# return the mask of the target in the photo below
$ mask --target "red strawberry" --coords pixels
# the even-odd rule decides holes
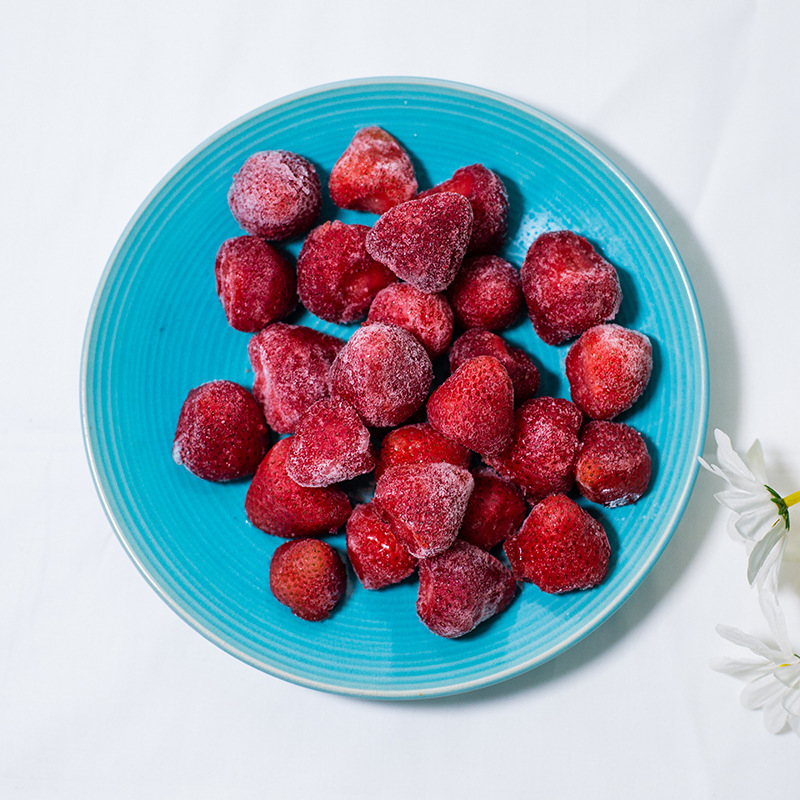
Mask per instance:
[[[485,456],[494,456],[505,450],[511,442],[514,430],[514,399],[512,382],[507,372],[497,359],[487,356],[480,356],[466,362],[433,392],[427,403],[428,420],[434,428],[468,448]]]
[[[398,326],[413,334],[425,348],[432,361],[442,355],[450,345],[454,324],[453,312],[447,300],[442,294],[436,293],[428,294],[407,283],[394,283],[378,293],[370,306],[366,324],[381,322]]]
[[[294,433],[301,418],[310,406],[328,395],[328,380],[331,365],[344,343],[339,339],[303,326],[274,323],[253,336],[248,344],[248,352],[255,375],[253,393],[261,405],[270,427],[278,433]]]
[[[340,488],[330,487],[310,488],[302,487],[290,478],[286,470],[286,462],[291,446],[291,437],[278,440],[260,464],[246,495],[245,508],[248,518],[253,525],[270,534],[287,538],[323,535],[335,532],[344,525],[351,512],[351,506],[346,494]]]
[[[429,464],[406,464],[394,467],[385,472],[377,483],[373,502],[378,513],[391,524],[394,532],[412,556],[419,558],[429,557],[445,550],[454,542],[461,524],[474,483],[471,475],[467,470],[445,463]]]
[[[277,600],[290,608],[293,614],[307,621],[320,621],[328,618],[343,596],[346,586],[346,569],[340,556],[328,543],[315,539],[300,539],[284,543],[276,549],[271,560],[269,574],[270,589]]]
[[[379,218],[367,236],[366,245],[369,254],[392,270],[397,276],[427,293],[441,292],[450,284],[461,266],[472,228],[472,208],[463,196],[453,193],[443,193],[408,201],[392,208]]]
[[[645,441],[639,432],[625,424],[605,421],[592,421],[581,430],[580,445],[576,467],[576,483],[582,495],[591,501],[609,507],[615,507],[635,502],[643,495],[648,486],[652,470],[652,463]]]
[[[468,253],[492,253],[499,249],[506,236],[508,224],[509,201],[505,186],[496,174],[481,164],[476,164],[458,169],[450,179],[429,190],[422,192],[419,197],[441,192],[453,192],[466,196],[472,207],[474,218],[473,228],[468,248]]]
[[[419,584],[417,610],[420,620],[434,633],[442,637],[453,638],[466,634],[482,622],[505,609],[513,599],[516,589],[516,582],[511,572],[494,556],[464,541],[458,540],[451,548],[436,556],[422,560],[419,566]]]
[[[499,476],[488,468],[480,468],[472,472],[475,485],[468,504],[459,534],[459,538],[488,551],[503,541],[511,534],[517,531],[526,517],[527,507],[520,489],[510,481]]]
[[[642,333],[613,324],[597,326],[586,331],[572,346],[565,359],[566,373],[573,401],[590,419],[610,420],[628,409],[641,397],[649,382],[653,365],[652,348],[649,338]]]
[[[442,434],[426,423],[407,425],[390,431],[383,439],[375,472],[375,478],[379,479],[384,471],[401,464],[414,463],[429,463],[446,462],[465,469],[469,467],[471,455],[468,449]]]
[[[523,491],[527,500],[533,504],[549,494],[567,492],[573,486],[575,465],[579,443],[578,435],[583,419],[577,407],[565,399],[544,397],[529,400],[516,410],[513,442],[507,450],[494,458],[487,458],[487,463],[502,475],[516,483]]]
[[[412,163],[408,155],[395,138],[378,126],[369,126],[358,131],[331,171],[329,182],[329,189],[332,200],[338,207],[381,214],[398,204],[414,198],[417,190],[417,184]]]
[[[418,560],[409,554],[388,523],[379,516],[372,503],[357,505],[348,520],[346,530],[347,554],[357,576],[366,589],[374,590],[400,582],[414,572]]]
[[[285,240],[304,232],[312,226],[321,208],[321,187],[318,175],[310,161],[294,153],[282,150],[274,150],[252,154],[234,176],[228,195],[229,207],[235,219],[245,231],[272,241]]]
[[[250,236],[240,236],[224,241],[217,254],[215,264],[216,289],[229,324],[236,330],[246,332],[256,332],[272,322],[276,322],[291,312],[297,304],[297,281],[295,272],[286,257],[260,237]]]
[[[287,474],[301,486],[308,487],[328,486],[372,471],[376,463],[375,451],[371,443],[370,434],[354,409],[342,400],[335,398],[326,398],[312,405],[301,420],[296,433],[292,438],[286,465]]]
[[[466,260],[447,292],[457,323],[464,328],[479,328],[489,330],[501,330],[512,326],[518,319],[524,303],[519,272],[508,262],[498,256],[486,255]]]
[[[601,524],[578,505],[563,494],[549,496],[534,507],[520,530],[505,541],[504,549],[517,580],[532,582],[547,593],[561,593],[590,588],[600,583],[606,576],[610,554],[608,538]]]
[[[478,356],[491,356],[497,359],[506,369],[513,384],[515,404],[519,405],[534,396],[539,387],[540,377],[538,369],[524,351],[507,343],[501,336],[485,330],[471,329],[460,336],[451,346],[449,358],[451,372],[455,372],[465,361]]]
[[[616,269],[598,254],[587,240],[570,231],[548,232],[540,236],[529,249],[521,270],[522,285],[534,329],[544,342],[555,345],[579,335],[591,327],[613,319],[619,309],[622,295]]]
[[[223,379],[203,384],[189,392],[180,412],[173,444],[173,457],[176,463],[183,465],[196,476],[211,481],[230,481],[254,474],[268,447],[269,434],[263,414],[253,396],[238,384]]]
[[[355,331],[332,365],[330,373],[331,394],[342,398],[353,406],[367,425],[375,427],[388,427],[397,425],[408,419],[424,402],[429,390],[433,375],[432,364],[424,348],[413,335],[394,325],[374,323]]]
[[[325,222],[310,232],[303,245],[297,260],[297,279],[299,294],[305,308],[321,319],[341,324],[348,324],[363,318],[376,294],[382,289],[398,279],[388,268],[371,258],[366,251],[365,242],[369,228],[363,225],[347,224],[335,220]]]

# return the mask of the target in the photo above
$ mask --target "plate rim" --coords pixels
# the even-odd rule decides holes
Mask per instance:
[[[384,700],[426,699],[464,693],[494,685],[524,674],[565,652],[602,625],[629,599],[658,561],[677,529],[694,488],[707,432],[709,409],[709,381],[708,346],[698,300],[683,260],[670,234],[644,195],[619,166],[592,142],[550,114],[508,95],[468,83],[434,78],[405,76],[379,76],[357,78],[320,84],[281,96],[242,115],[205,138],[174,165],[149,192],[126,224],[108,258],[92,299],[83,338],[80,371],[80,412],[83,444],[96,492],[115,535],[138,570],[167,606],[192,628],[225,652],[265,673],[297,685],[339,695]],[[199,621],[163,587],[135,552],[122,524],[113,511],[112,495],[92,447],[92,425],[89,416],[89,376],[102,299],[112,280],[120,251],[154,199],[187,164],[232,130],[276,108],[317,95],[350,89],[407,85],[474,95],[512,108],[544,123],[568,138],[602,164],[629,192],[660,236],[677,270],[690,313],[686,316],[698,345],[698,423],[691,440],[693,458],[692,466],[662,535],[638,569],[616,593],[613,600],[584,620],[580,628],[545,652],[491,674],[423,688],[365,688],[309,678],[260,661]]]

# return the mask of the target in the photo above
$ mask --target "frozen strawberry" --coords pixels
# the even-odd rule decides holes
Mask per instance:
[[[469,467],[471,454],[467,448],[437,431],[428,422],[408,425],[391,430],[384,438],[379,452],[375,475],[376,480],[380,478],[384,471],[400,464],[446,462],[465,469]]]
[[[622,296],[616,269],[597,252],[588,240],[570,231],[547,232],[538,237],[529,249],[521,270],[522,285],[533,327],[544,342],[555,345],[578,336],[591,327],[612,320],[618,312]]]
[[[604,579],[607,573],[610,554],[610,545],[605,531],[600,523],[587,512],[563,494],[548,496],[535,506],[519,531],[506,540],[504,549],[517,580],[532,582],[546,593],[562,593],[594,587]]]
[[[481,468],[473,471],[474,486],[459,534],[459,538],[485,550],[493,548],[519,529],[527,514],[527,507],[521,491],[516,485],[487,468]]]
[[[181,409],[173,445],[173,457],[176,463],[183,465],[196,476],[209,481],[222,482],[253,475],[267,450],[269,434],[264,416],[253,396],[242,386],[227,380],[216,380],[204,384],[190,391]]]
[[[372,471],[376,463],[375,451],[371,443],[370,434],[354,409],[345,402],[336,398],[325,398],[312,405],[301,419],[296,434],[292,438],[286,465],[288,475],[301,486],[308,487],[328,486]]]
[[[235,219],[245,231],[272,241],[284,240],[305,232],[313,225],[321,208],[321,187],[318,175],[313,165],[306,158],[286,150],[274,150],[255,153],[248,158],[235,176],[228,194],[229,207]]]
[[[591,419],[611,419],[628,409],[640,398],[649,383],[653,365],[652,346],[648,337],[642,333],[613,324],[595,326],[585,332],[571,347],[566,356],[565,367],[573,402]]]
[[[365,242],[369,228],[363,225],[347,224],[335,220],[325,222],[310,232],[303,245],[297,261],[297,279],[300,298],[306,309],[321,319],[340,324],[349,324],[363,318],[376,294],[382,289],[398,279],[388,268],[371,258],[366,251]]]
[[[284,543],[276,549],[270,562],[269,579],[270,589],[277,600],[290,608],[293,614],[307,621],[321,621],[328,618],[343,596],[346,586],[346,569],[340,556],[328,543],[314,539],[300,539]]]
[[[632,503],[639,499],[647,489],[652,471],[652,462],[644,439],[638,431],[621,423],[605,421],[593,421],[585,425],[580,434],[580,446],[576,467],[576,483],[581,494],[589,500],[611,508]]]
[[[356,331],[336,358],[330,371],[330,385],[332,394],[342,398],[353,406],[367,425],[375,427],[388,427],[397,425],[409,418],[425,401],[432,379],[432,364],[424,348],[413,335],[394,325],[374,323]]]
[[[297,305],[297,280],[295,272],[287,258],[260,237],[250,236],[241,236],[224,241],[217,254],[215,265],[216,288],[229,324],[236,330],[246,332],[255,332],[289,314]]]
[[[498,455],[510,445],[514,431],[514,397],[512,383],[507,371],[497,359],[489,356],[480,356],[467,361],[430,395],[427,405],[428,421],[435,429],[481,455],[488,456]]]
[[[472,210],[470,204],[462,195],[446,192],[408,201],[389,210],[379,218],[367,236],[366,249],[372,257],[384,264],[400,278],[428,293],[441,292],[450,284],[461,266],[472,228]]]
[[[358,131],[331,171],[329,182],[329,192],[334,203],[342,208],[381,214],[393,207],[414,197],[417,190],[417,183],[412,162],[406,152],[393,136],[378,126],[369,126]]]
[[[420,561],[417,612],[420,619],[433,633],[443,637],[454,638],[467,634],[482,622],[504,610],[511,603],[516,591],[516,580],[510,571],[496,558],[487,552],[464,541],[458,540],[451,548],[441,554]]]
[[[303,326],[296,326],[283,323],[274,323],[253,336],[248,345],[248,352],[255,375],[253,392],[263,409],[269,426],[278,433],[294,433],[301,418],[310,406],[329,395],[328,381],[331,365],[345,343],[337,338]]]
[[[388,469],[377,482],[373,503],[378,513],[391,525],[394,532],[412,556],[419,558],[429,557],[450,547],[456,539],[474,483],[471,474],[466,470],[447,463],[429,464],[405,464]]]
[[[448,289],[447,295],[452,305],[456,321],[463,328],[479,328],[489,330],[501,330],[512,326],[518,319],[524,303],[519,272],[508,262],[498,256],[486,255],[466,260],[453,282]]]
[[[356,575],[366,589],[374,590],[398,583],[413,573],[416,568],[418,560],[409,554],[388,523],[379,516],[371,502],[356,506],[347,522],[346,533],[347,553]]]
[[[454,341],[450,349],[449,360],[451,372],[455,372],[467,360],[480,356],[493,356],[506,368],[513,385],[515,403],[519,405],[534,396],[539,388],[540,378],[538,368],[523,350],[507,343],[502,337],[492,332],[480,329],[470,329]]]
[[[246,494],[245,509],[248,518],[253,525],[267,533],[286,538],[324,535],[335,532],[345,524],[351,512],[351,505],[346,495],[341,489],[334,487],[308,488],[302,487],[289,477],[285,466],[291,446],[291,436],[278,441],[270,450],[259,466]]]
[[[472,232],[468,248],[468,253],[492,253],[498,250],[503,243],[507,232],[509,205],[507,190],[498,175],[481,164],[475,164],[458,169],[450,179],[420,194],[422,196],[443,192],[454,192],[462,195],[468,199],[473,210],[474,220]]]
[[[433,361],[442,355],[450,345],[453,331],[453,312],[446,298],[440,293],[427,294],[408,283],[395,283],[381,290],[376,296],[369,309],[366,323],[381,322],[398,326],[413,334],[425,348]]]
[[[568,492],[573,485],[575,466],[579,444],[578,436],[583,420],[582,415],[576,406],[565,399],[548,397],[532,398],[516,410],[513,440],[511,446],[498,456],[486,459],[488,464],[501,475],[508,478],[520,487],[529,502],[534,503],[551,494]]]

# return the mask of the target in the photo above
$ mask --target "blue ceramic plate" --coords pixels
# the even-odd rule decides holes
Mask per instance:
[[[151,194],[122,235],[101,281],[88,322],[82,366],[82,410],[87,452],[100,497],[122,544],[144,576],[171,607],[203,635],[238,658],[273,675],[317,689],[369,697],[416,698],[462,692],[507,679],[552,659],[601,624],[628,598],[655,563],[678,524],[693,485],[706,426],[708,385],[705,343],[695,297],[679,255],[661,223],[634,186],[609,159],[561,123],[520,102],[477,88],[431,80],[378,78],[319,87],[269,104],[222,130],[186,158]],[[366,592],[351,575],[347,597],[329,621],[311,624],[297,619],[268,593],[268,563],[279,541],[248,525],[243,509],[247,482],[219,486],[201,481],[171,461],[171,447],[178,413],[189,388],[220,377],[252,386],[245,335],[229,328],[215,293],[213,265],[220,242],[241,233],[227,209],[226,195],[232,176],[249,154],[264,149],[290,149],[315,162],[323,180],[358,128],[378,124],[396,136],[413,156],[421,189],[442,181],[462,166],[480,162],[499,173],[508,187],[512,212],[505,257],[519,267],[529,245],[541,231],[569,228],[591,239],[619,270],[625,298],[617,322],[644,331],[654,341],[655,369],[647,394],[623,419],[644,433],[656,458],[651,491],[634,506],[614,510],[592,509],[608,530],[614,553],[609,578],[594,591],[551,597],[526,584],[508,610],[459,641],[435,637],[415,617],[416,584],[412,581],[378,592]],[[569,397],[562,370],[567,347],[545,347],[524,320],[507,337],[525,348],[543,368],[542,393]],[[294,320],[346,338],[351,331],[304,314]],[[372,224],[374,216],[337,210],[327,203],[322,214]],[[329,540],[344,552],[342,534]],[[300,241],[286,246],[296,256]]]

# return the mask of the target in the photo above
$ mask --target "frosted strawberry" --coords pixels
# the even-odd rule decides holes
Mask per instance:
[[[501,475],[508,478],[520,487],[529,502],[536,503],[548,494],[568,492],[574,483],[574,475],[579,443],[578,435],[584,418],[575,405],[562,398],[541,397],[531,399],[518,408],[515,415],[514,434],[511,446],[498,456],[486,459],[487,463]]]
[[[472,210],[468,201],[461,195],[448,192],[412,200],[392,208],[378,219],[367,236],[366,249],[372,257],[384,264],[400,278],[428,293],[440,292],[447,288],[460,268],[472,230]]]
[[[508,262],[498,256],[486,255],[466,260],[447,292],[457,323],[464,328],[480,328],[488,330],[501,330],[512,326],[520,316],[524,303],[519,272]]]
[[[497,251],[503,243],[507,232],[509,205],[507,190],[498,175],[481,164],[475,164],[458,169],[450,179],[420,194],[422,196],[443,192],[454,192],[465,196],[469,201],[473,211],[474,219],[473,228],[468,249],[469,254],[490,253]]]
[[[398,425],[410,417],[424,402],[429,390],[433,374],[431,362],[424,348],[413,335],[397,326],[375,323],[359,329],[353,334],[332,365],[330,375],[331,394],[342,398],[353,406],[367,425],[375,427],[388,427]]]
[[[369,228],[363,225],[347,224],[335,220],[325,222],[311,231],[302,246],[297,263],[297,278],[299,295],[305,308],[321,319],[341,324],[348,324],[363,318],[376,294],[382,289],[398,279],[388,268],[371,258],[366,251],[365,242]]]
[[[644,439],[638,431],[621,423],[605,421],[593,421],[584,426],[581,432],[579,453],[576,465],[576,483],[582,495],[591,501],[609,507],[615,507],[635,502],[646,492],[652,472],[652,462]]]
[[[313,225],[321,208],[321,187],[318,175],[310,161],[300,155],[284,150],[272,150],[256,153],[250,156],[235,175],[228,196],[229,207],[235,219],[245,231],[272,241],[289,239],[306,231]]]
[[[481,468],[473,471],[474,486],[458,537],[484,550],[489,550],[502,542],[511,534],[517,531],[526,517],[527,507],[521,491],[516,485],[487,468]]]
[[[388,523],[379,516],[372,503],[357,505],[347,522],[346,533],[347,553],[356,575],[366,589],[374,590],[398,583],[413,573],[416,568],[418,560],[409,554]]]
[[[513,385],[515,403],[519,405],[535,395],[539,387],[540,379],[539,370],[527,354],[521,349],[510,344],[497,334],[481,329],[470,329],[453,342],[449,354],[450,372],[455,372],[465,361],[478,356],[493,356],[506,368]]]
[[[450,345],[454,324],[453,312],[446,298],[440,293],[427,294],[408,283],[395,283],[381,290],[375,297],[369,309],[366,323],[381,322],[398,326],[413,334],[425,348],[432,361],[442,355]]]
[[[314,539],[301,539],[282,544],[275,551],[271,560],[269,574],[270,589],[277,600],[290,608],[293,614],[307,621],[321,621],[328,618],[343,596],[346,586],[346,569],[340,556],[328,543]]]
[[[496,456],[510,445],[514,431],[514,399],[512,382],[507,372],[497,359],[487,356],[480,356],[466,362],[432,393],[427,404],[428,421],[437,430],[468,448],[485,456]]]
[[[215,264],[216,289],[229,324],[236,330],[246,332],[256,332],[272,322],[277,322],[291,312],[297,304],[297,281],[295,272],[287,258],[260,237],[250,236],[240,236],[224,241],[217,254]]]
[[[417,183],[412,162],[406,152],[394,137],[378,126],[369,126],[358,131],[331,171],[329,182],[329,189],[332,200],[338,207],[380,214],[397,205],[413,198],[417,190]]]
[[[459,539],[449,550],[420,562],[417,612],[420,619],[432,632],[442,637],[455,638],[467,634],[481,623],[504,610],[511,603],[516,591],[516,580],[510,571],[498,559],[481,549]]]
[[[206,383],[190,391],[181,409],[173,445],[173,457],[176,463],[183,465],[196,476],[209,481],[229,481],[252,475],[256,470],[267,449],[269,434],[263,414],[253,396],[240,385],[226,380],[219,380]]]
[[[606,533],[601,524],[583,509],[563,494],[548,496],[534,507],[520,530],[506,540],[504,548],[514,574],[518,580],[532,582],[546,593],[561,593],[591,588],[602,582],[607,573],[610,554],[610,546]]]
[[[245,500],[245,510],[248,518],[253,525],[267,533],[286,538],[324,535],[335,532],[344,525],[351,512],[351,505],[345,493],[337,487],[308,488],[299,486],[287,473],[286,463],[291,445],[291,436],[280,440],[273,446],[261,463],[249,487]]]
[[[595,326],[585,332],[571,347],[566,356],[565,367],[573,402],[591,419],[611,419],[630,408],[641,396],[649,383],[653,363],[652,346],[648,337],[642,333],[613,324]]]
[[[522,285],[530,316],[535,330],[544,342],[555,345],[578,336],[591,327],[612,320],[619,310],[622,295],[616,269],[600,255],[586,239],[570,231],[542,233],[529,249],[521,270]]]
[[[293,433],[309,407],[329,394],[328,381],[331,365],[344,344],[340,339],[303,326],[274,323],[253,336],[248,345],[248,353],[255,374],[253,392],[263,409],[269,426],[278,433]]]
[[[387,470],[377,482],[373,503],[378,513],[390,523],[394,532],[412,556],[419,558],[432,556],[450,547],[456,539],[474,483],[471,475],[467,470],[445,463],[430,464],[405,464]]]
[[[325,398],[311,406],[300,421],[296,434],[292,438],[286,465],[288,475],[301,486],[310,487],[328,486],[372,471],[376,463],[375,451],[371,443],[370,434],[354,409],[345,402],[336,398]]]
[[[465,469],[469,468],[471,453],[467,448],[442,434],[427,423],[417,423],[393,429],[384,437],[378,456],[378,461],[375,471],[375,478],[379,479],[384,471],[401,464],[446,462]]]

